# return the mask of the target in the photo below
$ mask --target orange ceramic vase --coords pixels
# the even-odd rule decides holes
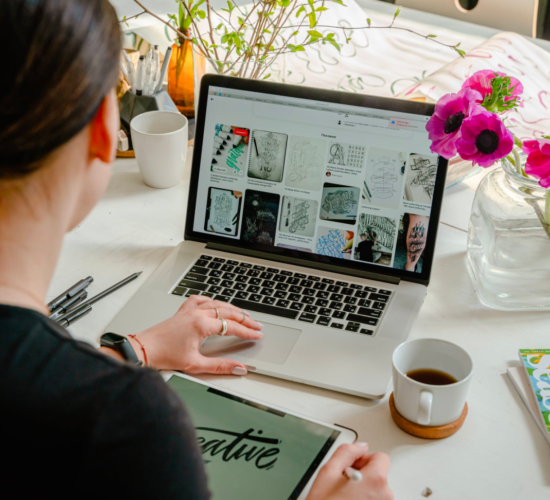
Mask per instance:
[[[169,65],[168,84],[168,93],[181,113],[190,118],[194,117],[195,113],[194,106],[194,83],[193,60],[193,51],[191,41],[181,38],[178,44],[172,45],[172,53]]]

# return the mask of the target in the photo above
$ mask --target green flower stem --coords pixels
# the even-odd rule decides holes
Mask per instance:
[[[514,158],[515,162],[515,166],[517,173],[523,176],[525,175],[522,168],[520,159],[519,154],[516,148],[513,148],[512,151]]]
[[[545,210],[544,214],[546,223],[550,226],[550,189],[547,189],[545,199]]]

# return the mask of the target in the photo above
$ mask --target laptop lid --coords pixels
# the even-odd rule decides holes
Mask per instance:
[[[434,109],[432,104],[206,74],[201,84],[184,239],[209,243],[213,246],[268,259],[397,282],[402,279],[429,284],[448,161],[430,152],[430,143],[425,126]]]

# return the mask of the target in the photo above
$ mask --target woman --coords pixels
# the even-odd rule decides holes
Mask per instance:
[[[52,492],[59,498],[109,497],[139,498],[205,498],[209,496],[205,473],[191,422],[180,401],[155,370],[125,363],[116,352],[104,347],[98,350],[73,339],[46,316],[45,296],[59,256],[64,234],[76,226],[91,210],[106,188],[114,155],[119,118],[114,88],[117,78],[121,35],[115,13],[107,0],[12,0],[0,2],[0,38],[5,48],[0,79],[0,385],[3,464],[0,474],[3,494],[10,498],[36,498]],[[130,340],[136,353],[143,361],[145,349],[150,367],[181,370],[191,373],[247,374],[245,366],[232,360],[203,358],[198,351],[200,340],[221,330],[214,308],[227,320],[229,334],[248,339],[260,339],[262,326],[234,306],[192,296],[174,317]],[[366,443],[341,447],[320,473],[311,492],[310,499],[393,498],[385,480],[390,462],[384,454],[368,454]],[[357,483],[347,480],[341,472],[350,465],[362,470],[364,479]]]

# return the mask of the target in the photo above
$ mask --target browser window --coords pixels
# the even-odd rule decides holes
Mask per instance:
[[[438,156],[431,153],[426,124],[429,117],[411,114],[210,86],[208,95],[194,225],[194,231],[219,236],[253,246],[276,247],[417,272],[422,272],[422,254],[425,246],[438,166]]]

